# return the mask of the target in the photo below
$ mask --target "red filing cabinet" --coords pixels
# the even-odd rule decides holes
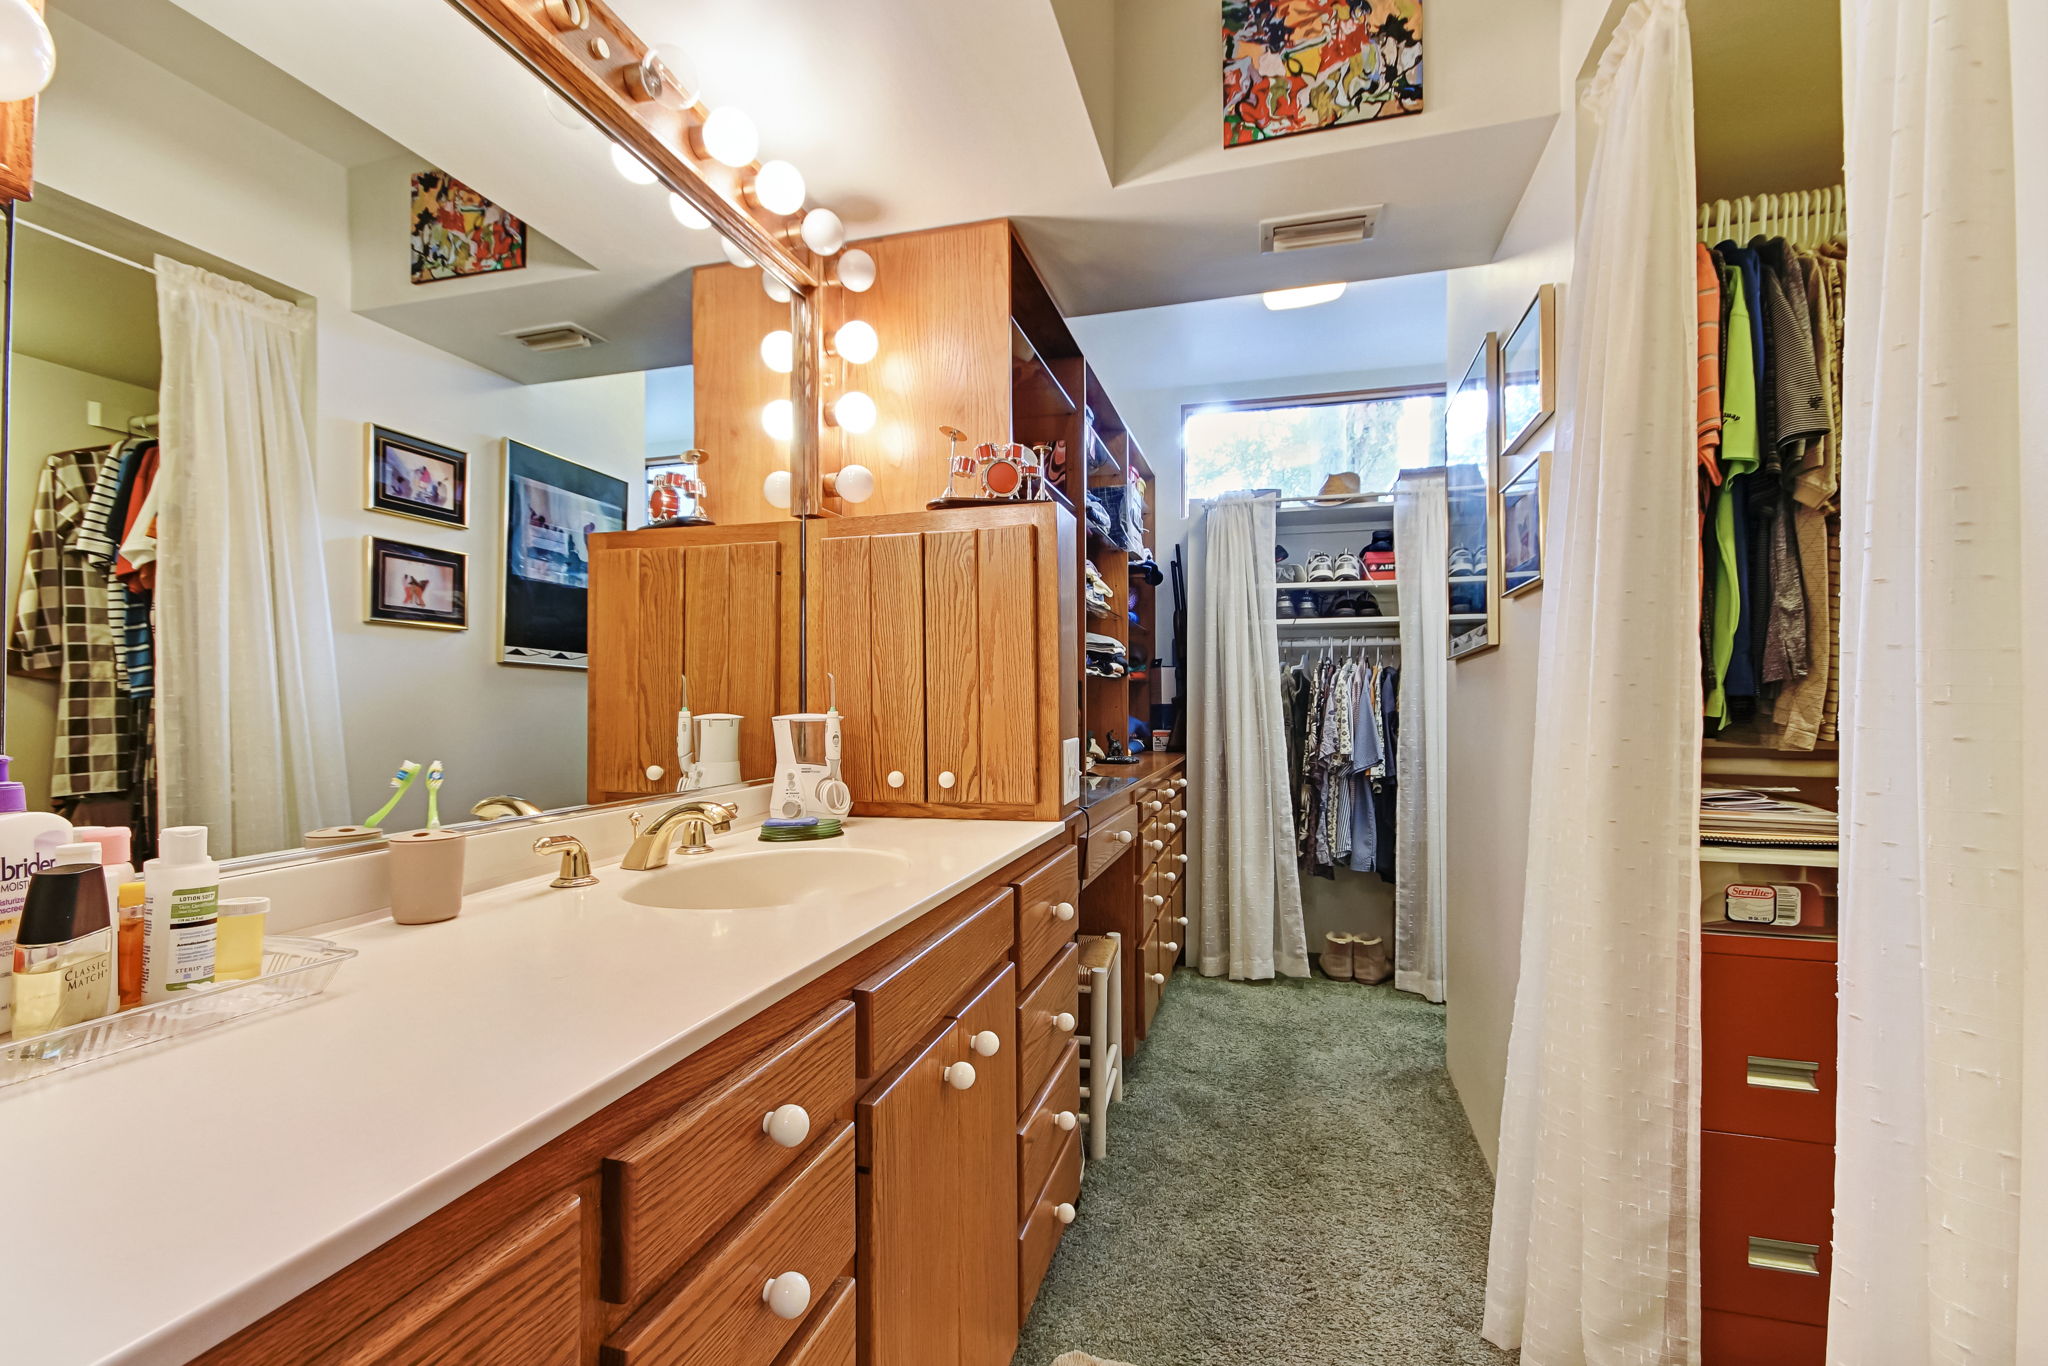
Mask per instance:
[[[1837,969],[1835,941],[1712,926],[1702,932],[1702,1095],[1701,1214],[1703,1366],[1821,1366],[1824,1356],[1832,1222],[1836,1072]]]

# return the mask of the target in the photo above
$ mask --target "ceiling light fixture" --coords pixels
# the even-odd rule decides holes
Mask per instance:
[[[53,78],[56,62],[54,39],[43,18],[27,0],[0,0],[0,101],[13,102],[30,98],[41,92]]]
[[[694,230],[704,230],[710,227],[710,221],[687,200],[679,194],[671,192],[669,196],[669,208],[672,215],[679,224],[686,228]]]
[[[610,156],[613,167],[622,178],[635,185],[653,185],[657,179],[655,172],[636,155],[620,144],[614,143],[610,149]]]
[[[804,177],[794,165],[784,160],[771,160],[760,167],[752,183],[752,192],[757,202],[765,209],[785,216],[797,213],[802,209],[807,193]]]
[[[1265,291],[1261,296],[1266,308],[1273,311],[1283,311],[1314,306],[1334,301],[1344,294],[1346,285],[1342,282]]]
[[[760,358],[768,368],[779,374],[792,373],[794,362],[793,335],[788,329],[778,329],[765,335],[759,347]]]
[[[750,117],[736,107],[722,106],[713,110],[706,116],[697,136],[704,154],[733,169],[743,168],[753,162],[759,150],[759,133]]]
[[[833,349],[836,355],[850,364],[865,364],[873,360],[878,353],[879,339],[875,329],[865,321],[853,320],[841,325],[833,335]]]

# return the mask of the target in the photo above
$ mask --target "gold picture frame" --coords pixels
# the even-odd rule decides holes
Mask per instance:
[[[470,456],[466,452],[373,423],[366,423],[365,485],[364,506],[369,510],[459,530],[468,529]]]
[[[452,631],[469,630],[468,556],[463,552],[425,546],[370,534],[365,536],[365,622],[371,624]],[[414,576],[405,566],[418,565],[422,573]],[[432,599],[445,599],[445,605],[436,606]],[[398,601],[392,601],[392,589],[397,589]],[[394,582],[392,575],[395,569],[400,577]]]
[[[1520,452],[1556,411],[1557,351],[1556,285],[1543,285],[1500,348],[1502,459]]]

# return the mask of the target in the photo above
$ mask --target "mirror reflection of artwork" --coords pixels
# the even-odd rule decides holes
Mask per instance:
[[[1422,60],[1422,0],[1223,0],[1223,49],[1224,146],[1238,146],[1283,136],[1421,112],[1423,105]]]
[[[1517,476],[1505,485],[1502,492],[1502,547],[1504,578],[1503,596],[1511,596],[1540,585],[1542,573],[1542,507],[1544,490],[1546,453],[1528,462]]]
[[[1464,373],[1445,399],[1445,435],[1450,555],[1448,569],[1453,659],[1498,643],[1493,637],[1492,547],[1496,419],[1496,334],[1488,333]]]
[[[590,535],[625,529],[628,486],[624,481],[509,439],[506,443],[507,498],[505,603],[501,662],[572,668],[586,668]]]
[[[1501,348],[1503,457],[1519,451],[1553,413],[1555,405],[1555,287],[1545,285]]]
[[[527,263],[524,222],[442,171],[423,171],[411,179],[411,279],[416,284],[523,268]]]

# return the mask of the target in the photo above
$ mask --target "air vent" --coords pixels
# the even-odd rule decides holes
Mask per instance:
[[[507,334],[528,350],[538,352],[552,352],[588,348],[605,343],[605,339],[577,324],[565,322],[517,331]]]
[[[1384,205],[1372,205],[1359,210],[1307,219],[1267,221],[1261,225],[1261,251],[1268,254],[1359,243],[1371,238]]]

